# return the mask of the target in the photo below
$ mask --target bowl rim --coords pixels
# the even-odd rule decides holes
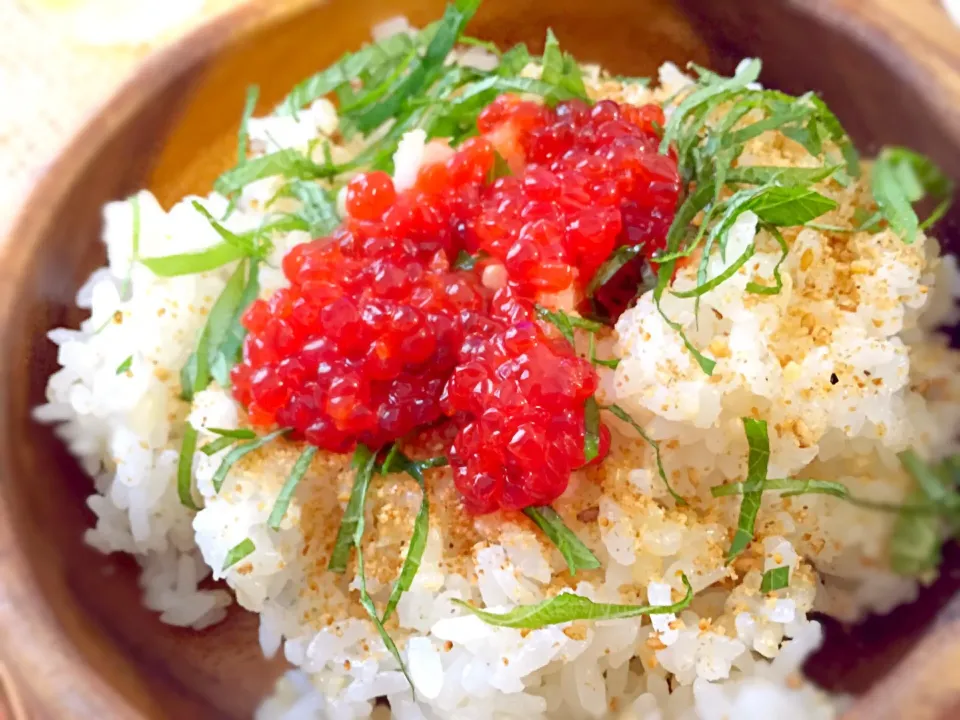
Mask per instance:
[[[59,203],[69,193],[104,140],[146,104],[161,89],[191,67],[258,32],[270,28],[326,0],[248,0],[208,19],[144,57],[103,101],[94,106],[77,129],[38,176],[14,215],[6,241],[0,244],[0,327],[7,327],[23,282],[19,269],[26,264],[35,240],[49,230],[49,206]],[[0,669],[5,688],[23,706],[54,717],[79,717],[96,712],[111,717],[139,717],[138,711],[148,700],[135,701],[85,663],[80,650],[64,638],[65,627],[50,608],[13,532],[11,477],[8,457],[1,457],[0,496]],[[916,88],[947,135],[960,147],[960,100],[896,38],[848,4],[829,0],[786,0],[797,11],[829,25],[876,56],[895,74]],[[936,645],[942,649],[945,642],[960,656],[960,621],[933,625],[883,680],[858,699],[850,716],[862,717],[857,708],[913,707],[921,687],[928,702],[939,692],[946,708],[958,696],[960,679],[945,686],[924,682],[924,675],[935,667],[918,661]],[[0,383],[0,438],[6,437],[10,427],[8,383]],[[16,359],[0,353],[0,376],[7,378]],[[890,697],[883,689],[893,685],[913,686],[902,698]]]
[[[145,56],[104,100],[93,107],[70,138],[60,147],[52,161],[44,166],[15,214],[7,237],[0,246],[0,327],[9,327],[17,296],[23,286],[21,269],[27,264],[34,242],[49,230],[50,205],[58,205],[78,181],[99,146],[161,90],[191,68],[251,35],[283,22],[312,5],[318,0],[250,0],[202,21],[187,32]],[[7,456],[0,458],[0,604],[0,667],[4,691],[13,698],[13,709],[26,708],[44,716],[63,718],[95,716],[141,718],[139,709],[150,704],[147,693],[136,702],[85,662],[81,650],[72,643],[62,622],[66,619],[53,612],[17,540],[12,510],[16,503],[10,486],[15,482]],[[9,382],[0,382],[0,438],[8,437],[11,423]],[[18,359],[0,353],[0,377],[7,378]]]

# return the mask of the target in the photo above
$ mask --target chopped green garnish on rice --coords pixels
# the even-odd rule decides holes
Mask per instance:
[[[254,542],[250,538],[246,538],[228,551],[224,563],[222,567],[222,571],[226,571],[253,553],[256,549]]]
[[[534,630],[551,625],[576,621],[601,621],[637,617],[643,615],[668,614],[680,612],[689,606],[692,601],[694,593],[687,577],[683,574],[682,579],[687,594],[679,601],[669,605],[658,605],[636,606],[620,604],[596,603],[585,597],[571,593],[563,593],[533,605],[521,605],[507,612],[496,613],[481,609],[461,600],[453,600],[456,605],[476,616],[488,624],[501,627]]]
[[[524,509],[524,514],[532,520],[560,552],[566,562],[570,574],[575,575],[578,570],[598,569],[601,565],[600,561],[566,524],[557,512],[549,506],[538,507],[532,506]]]
[[[297,487],[308,469],[317,451],[315,446],[307,446],[299,456],[279,494],[271,511],[267,524],[273,530],[279,529],[293,495]]]
[[[761,581],[760,591],[764,593],[768,593],[789,587],[790,567],[783,566],[768,570],[763,573]]]

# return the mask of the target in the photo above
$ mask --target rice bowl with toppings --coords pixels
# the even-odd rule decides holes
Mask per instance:
[[[953,190],[932,161],[898,146],[861,160],[838,119],[815,94],[793,97],[760,86],[760,61],[747,58],[728,79],[701,67],[663,66],[656,81],[614,76],[569,56],[549,31],[542,56],[519,46],[502,51],[463,34],[478,3],[460,0],[423,31],[396,20],[375,30],[373,42],[297,86],[272,114],[254,118],[257,90],[248,93],[235,164],[205,197],[187,197],[165,211],[147,191],[104,208],[107,261],[77,294],[90,316],[79,328],[53,330],[60,366],[35,417],[52,424],[95,483],[87,542],[104,553],[131,553],[140,564],[144,603],[169,624],[211,632],[233,601],[259,615],[261,648],[292,663],[257,718],[361,718],[386,713],[399,718],[834,718],[844,704],[804,679],[801,665],[823,640],[814,611],[851,623],[910,601],[937,576],[941,548],[960,527],[955,428],[960,418],[960,356],[938,330],[956,322],[957,265],[928,233]],[[925,196],[934,210],[917,216]]]

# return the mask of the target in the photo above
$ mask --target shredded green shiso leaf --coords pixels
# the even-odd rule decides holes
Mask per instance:
[[[371,597],[367,591],[362,548],[365,520],[365,506],[366,498],[373,476],[376,471],[376,454],[364,445],[359,444],[354,454],[353,463],[356,474],[353,488],[339,528],[328,567],[330,571],[340,573],[345,572],[350,550],[355,548],[360,595],[360,603],[373,623],[385,646],[399,666],[413,692],[414,687],[395,643],[386,630]],[[398,591],[399,581],[394,590],[397,594],[397,601],[402,590]]]
[[[592,396],[585,401],[584,410],[585,427],[584,442],[584,460],[585,464],[589,463],[595,459],[599,453],[600,437],[599,438],[600,422],[600,414],[599,407],[595,398]]]
[[[197,440],[197,431],[188,421],[184,425],[178,464],[177,479],[177,486],[178,498],[183,506],[195,511],[200,509],[193,497],[192,484],[192,463],[196,448]]]
[[[240,321],[242,314],[259,293],[258,264],[256,258],[239,264],[211,309],[195,350],[181,371],[181,392],[184,400],[192,400],[195,393],[205,389],[213,378],[223,387],[229,387],[229,372],[239,357],[246,332]]]
[[[616,404],[612,404],[602,409],[609,411],[619,419],[627,423],[653,448],[658,472],[666,488],[677,504],[681,506],[687,505],[686,500],[678,493],[673,488],[665,471],[662,461],[659,443],[652,438],[644,429],[641,425],[635,421],[629,413]]]
[[[496,613],[481,609],[461,600],[452,600],[456,605],[475,615],[488,624],[501,627],[533,630],[552,625],[581,620],[597,621],[628,618],[646,615],[676,613],[688,607],[692,601],[694,592],[687,577],[683,574],[682,581],[686,591],[684,598],[674,604],[659,606],[642,606],[596,603],[583,596],[567,593],[563,593],[538,603],[529,605],[521,605],[505,613]]]
[[[524,509],[524,514],[531,519],[560,552],[566,562],[570,574],[575,575],[578,570],[595,569],[601,567],[601,563],[589,549],[565,523],[558,513],[551,506],[532,506]]]
[[[281,523],[296,489],[309,467],[318,449],[314,446],[307,446],[298,458],[294,465],[277,498],[269,516],[267,524],[272,530],[279,530]]]
[[[779,244],[783,253],[774,273],[775,286],[748,283],[748,293],[777,294],[783,286],[778,270],[789,249],[779,229],[807,225],[836,207],[836,202],[812,187],[832,177],[843,185],[860,175],[859,156],[841,123],[820,98],[810,92],[795,98],[779,91],[756,88],[762,64],[756,59],[743,61],[732,78],[725,78],[693,64],[697,82],[688,90],[684,90],[665,127],[660,152],[676,151],[683,185],[692,189],[683,197],[668,235],[666,249],[655,258],[659,269],[653,299],[668,325],[676,331],[704,372],[711,375],[717,363],[691,344],[682,327],[662,312],[661,299],[671,284],[678,261],[701,249],[695,288],[674,295],[698,299],[728,279],[752,257],[757,248],[752,243],[720,276],[707,280],[708,265],[714,249],[726,253],[728,231],[745,211],[756,213],[760,230],[766,230]],[[861,227],[876,230],[884,220],[907,242],[913,242],[916,232],[944,215],[953,191],[952,183],[930,160],[904,148],[884,148],[871,171],[871,187],[880,210]],[[748,141],[774,129],[804,146],[811,155],[823,161],[819,168],[735,166]],[[620,247],[601,269],[603,274],[591,282],[593,292],[608,279],[631,251]],[[940,203],[923,224],[919,222],[912,206],[930,194]],[[698,226],[692,223],[702,213]]]
[[[404,472],[415,479],[421,490],[421,503],[414,523],[414,527],[400,573],[392,588],[387,604],[381,619],[384,623],[394,611],[403,593],[410,589],[416,574],[419,569],[428,538],[429,530],[429,501],[425,478],[423,472],[427,469],[446,466],[448,462],[446,458],[441,456],[424,460],[412,460],[401,452],[398,445],[394,443],[379,470],[380,474],[386,475],[392,472]]]
[[[753,541],[755,523],[764,492],[777,492],[783,497],[792,497],[808,494],[822,494],[831,496],[869,510],[893,513],[899,515],[890,542],[890,566],[896,573],[911,576],[922,575],[936,569],[940,562],[942,546],[948,539],[960,537],[960,456],[951,456],[934,465],[926,463],[912,450],[902,452],[899,456],[902,466],[915,481],[917,488],[903,504],[871,500],[855,496],[841,482],[813,479],[783,478],[766,478],[769,456],[769,440],[765,421],[744,418],[743,423],[749,446],[747,479],[743,482],[721,485],[710,489],[713,498],[742,495],[738,527],[727,556],[729,563]]]
[[[238,444],[229,451],[223,459],[212,477],[212,483],[215,491],[219,493],[230,470],[234,464],[248,454],[258,449],[289,432],[289,428],[282,428],[254,440]]]
[[[760,591],[764,593],[772,592],[789,586],[790,568],[786,566],[771,569],[763,573],[761,581]]]
[[[890,227],[908,243],[914,242],[918,232],[932,225],[945,214],[951,203],[954,190],[953,182],[928,158],[903,147],[886,147],[881,150],[871,169],[871,185],[879,210],[880,217],[886,220]],[[920,221],[912,206],[929,195],[938,202],[926,220]]]
[[[246,538],[229,550],[225,558],[222,571],[226,571],[254,552],[256,548],[254,543],[250,538]]]
[[[742,421],[749,448],[747,476],[742,486],[742,498],[737,529],[727,555],[728,564],[748,546],[753,539],[755,522],[759,511],[766,479],[770,453],[766,421],[743,417]]]

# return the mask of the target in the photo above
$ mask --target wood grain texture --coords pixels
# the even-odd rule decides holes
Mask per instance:
[[[139,606],[134,563],[122,558],[105,558],[82,546],[81,535],[92,519],[82,503],[91,486],[50,433],[29,422],[29,407],[41,400],[45,378],[54,368],[54,349],[43,337],[47,329],[79,320],[72,303],[75,290],[101,260],[99,205],[147,184],[166,205],[187,192],[206,192],[212,179],[230,163],[245,85],[261,84],[261,112],[270,107],[295,81],[366,39],[369,24],[401,12],[421,24],[439,14],[441,0],[350,0],[273,2],[256,0],[155,57],[111,101],[44,176],[17,225],[13,242],[0,249],[0,323],[6,343],[0,364],[0,659],[7,659],[7,692],[31,718],[244,718],[281,668],[258,657],[254,617],[236,610],[223,625],[203,633],[166,628]],[[723,68],[745,53],[765,58],[767,83],[794,90],[820,87],[863,145],[902,141],[932,154],[960,177],[960,123],[956,116],[960,80],[933,79],[911,38],[921,37],[944,53],[937,66],[945,68],[952,44],[938,29],[921,36],[917,18],[901,19],[889,9],[885,21],[864,10],[868,3],[789,0],[675,0],[554,0],[488,0],[470,31],[503,44],[524,40],[538,47],[547,24],[582,58],[599,61],[618,72],[651,73],[664,59],[711,61]],[[960,697],[960,626],[942,618],[922,652],[917,649],[887,681],[878,684],[853,712],[855,717],[905,717],[903,708],[929,708],[928,718],[947,718]],[[956,588],[948,576],[920,605],[906,609],[914,624],[887,623],[883,628],[896,642],[874,646],[877,657],[854,659],[869,682],[910,650]],[[853,675],[837,648],[828,651],[841,660],[837,676]],[[925,656],[937,659],[936,683]],[[932,0],[922,0],[923,13],[934,13]]]

